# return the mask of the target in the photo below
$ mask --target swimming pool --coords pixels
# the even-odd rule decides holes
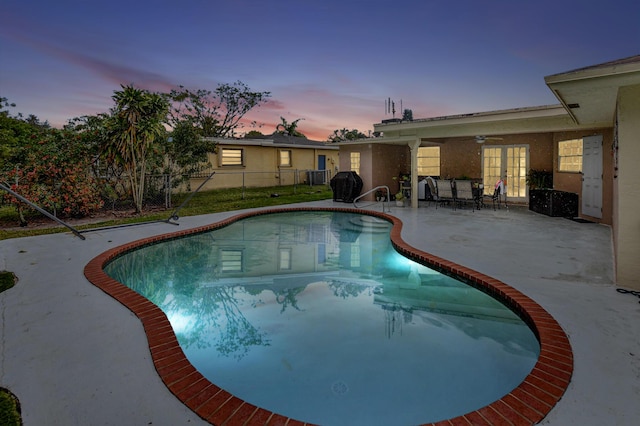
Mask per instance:
[[[419,264],[397,254],[394,248],[404,252],[408,248],[398,238],[399,224],[390,232],[387,224],[360,214],[296,211],[294,218],[281,214],[252,217],[216,225],[216,232],[202,232],[156,245],[144,240],[136,251],[129,251],[137,244],[108,253],[96,261],[110,273],[163,308],[188,358],[205,377],[225,391],[219,405],[237,406],[229,415],[242,411],[230,394],[243,399],[248,407],[258,407],[304,421],[335,425],[348,419],[351,424],[408,424],[430,422],[493,408],[494,402],[535,395],[535,390],[521,388],[540,365],[537,352],[545,349],[537,344],[540,330],[532,319],[497,281],[483,292],[423,266],[427,262],[451,274],[455,268],[445,262],[414,250],[409,253]],[[502,291],[501,298],[511,300],[509,310],[485,293]],[[462,268],[456,272],[479,287],[479,277]],[[164,362],[159,371],[171,389],[179,376],[164,378]],[[219,305],[225,312],[224,319],[218,310],[210,311],[207,304]],[[200,407],[205,404],[181,398],[190,406]],[[519,318],[524,317],[536,331],[535,335]],[[522,361],[517,367],[511,366],[510,356]],[[440,357],[428,362],[427,358],[440,350]],[[217,358],[211,367],[200,361]],[[503,379],[497,391],[490,385]],[[250,276],[241,285],[237,277]],[[172,261],[178,253],[186,260]],[[150,267],[157,260],[162,267]],[[292,324],[303,326],[294,331]],[[209,333],[203,340],[201,331]],[[160,278],[171,278],[162,284]]]

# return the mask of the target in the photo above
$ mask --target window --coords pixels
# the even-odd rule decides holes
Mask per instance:
[[[279,251],[279,270],[291,270],[292,268],[292,249],[290,248],[280,248]]]
[[[359,268],[361,265],[361,258],[360,245],[358,244],[351,244],[350,257],[350,267],[355,268]]]
[[[279,153],[279,163],[280,167],[291,167],[292,165],[291,156],[291,150],[280,150]]]
[[[243,254],[242,250],[222,249],[220,252],[220,256],[221,272],[225,273],[238,272],[243,272]]]
[[[243,149],[223,148],[222,147],[220,157],[220,166],[243,166],[244,164]]]
[[[419,147],[417,157],[418,175],[425,176],[440,176],[440,147]]]
[[[358,174],[360,174],[360,153],[358,152],[351,152],[350,155],[350,169]]]
[[[558,141],[558,171],[563,172],[582,172],[582,165],[583,143],[582,139],[573,139],[575,140]]]

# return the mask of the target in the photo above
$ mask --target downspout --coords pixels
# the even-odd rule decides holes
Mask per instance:
[[[408,144],[410,148],[411,158],[411,208],[418,208],[418,198],[419,194],[418,187],[418,167],[417,162],[418,152],[421,142],[419,138],[409,143]]]

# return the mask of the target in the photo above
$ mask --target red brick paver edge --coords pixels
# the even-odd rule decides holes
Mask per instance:
[[[145,330],[154,366],[164,383],[175,396],[202,418],[215,425],[302,425],[306,424],[245,402],[210,382],[193,367],[184,354],[165,314],[152,302],[105,274],[103,268],[108,262],[125,253],[145,245],[153,244],[161,241],[220,228],[247,217],[266,214],[301,211],[338,211],[371,215],[387,220],[393,224],[390,235],[392,243],[398,252],[413,260],[446,273],[454,275],[498,299],[517,313],[533,330],[540,342],[540,355],[535,366],[521,384],[499,400],[478,410],[433,425],[532,425],[540,422],[562,397],[570,382],[573,371],[573,352],[566,334],[554,318],[536,302],[505,283],[465,267],[416,249],[401,239],[402,222],[396,217],[383,213],[365,211],[348,208],[303,208],[270,209],[241,214],[210,225],[146,238],[111,249],[94,258],[85,266],[84,273],[88,280],[131,310],[141,321]]]

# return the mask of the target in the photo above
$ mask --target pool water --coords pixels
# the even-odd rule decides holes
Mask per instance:
[[[351,213],[325,211],[276,213],[246,218],[219,229],[146,246],[118,257],[107,265],[104,272],[153,301],[166,313],[188,360],[210,381],[247,402],[301,421],[326,425],[400,425],[433,422],[465,414],[496,401],[519,385],[536,364],[540,345],[530,328],[513,312],[498,301],[471,286],[405,258],[393,249],[389,236],[390,224],[382,219]]]

